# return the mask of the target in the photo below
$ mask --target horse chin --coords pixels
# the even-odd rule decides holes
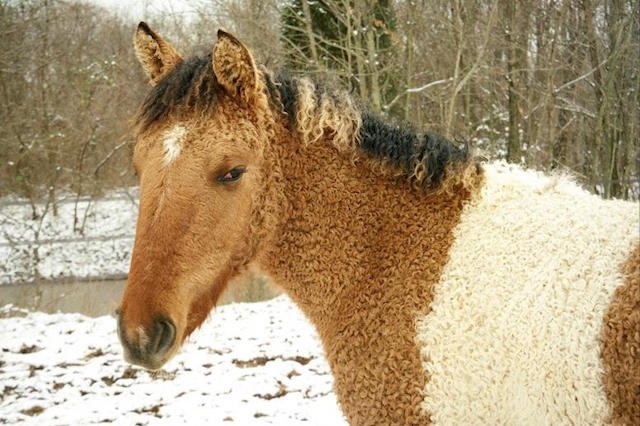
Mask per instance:
[[[174,357],[178,350],[181,344],[176,344],[174,348],[173,348],[167,353],[157,357],[149,357],[145,359],[139,358],[132,355],[129,351],[125,349],[124,353],[124,357],[125,361],[129,363],[143,368],[150,371],[157,371],[161,369],[164,365]]]
[[[183,344],[192,333],[203,325],[213,310],[225,285],[212,285],[212,291],[207,296],[202,297],[191,303],[189,312],[187,316],[186,326],[181,340]]]

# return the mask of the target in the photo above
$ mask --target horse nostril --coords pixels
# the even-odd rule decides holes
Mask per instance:
[[[165,318],[156,320],[154,327],[155,334],[150,346],[150,353],[158,355],[163,354],[170,349],[174,342],[176,334],[175,326],[172,321]]]
[[[155,320],[150,327],[145,330],[142,326],[138,326],[134,331],[128,335],[124,326],[122,315],[118,316],[118,334],[124,350],[124,357],[129,363],[137,364],[150,369],[158,369],[166,360],[166,356],[176,340],[176,328],[173,322],[169,319],[165,317],[160,317]]]

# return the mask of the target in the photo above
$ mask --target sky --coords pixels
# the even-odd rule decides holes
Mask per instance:
[[[149,20],[152,15],[160,13],[184,14],[187,20],[193,12],[193,8],[197,5],[198,1],[180,0],[89,0],[77,0],[80,2],[93,4],[101,6],[111,10],[118,15],[133,21]]]

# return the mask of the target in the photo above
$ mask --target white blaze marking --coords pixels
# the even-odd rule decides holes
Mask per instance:
[[[455,241],[450,251],[450,258],[436,287],[431,312],[417,322],[417,340],[421,348],[424,369],[428,376],[423,407],[432,417],[434,424],[522,424],[604,424],[609,413],[604,391],[599,342],[604,313],[616,288],[624,283],[618,269],[638,241],[638,205],[617,201],[604,201],[562,178],[550,178],[498,164],[486,166],[487,181],[480,198],[467,206],[454,233]]]
[[[179,155],[181,151],[182,145],[182,140],[186,133],[186,127],[179,125],[177,125],[166,133],[163,142],[165,149],[164,164],[167,165],[171,164]]]

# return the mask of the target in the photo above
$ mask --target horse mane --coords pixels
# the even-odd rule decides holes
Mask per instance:
[[[426,191],[461,185],[466,188],[476,186],[481,176],[480,158],[469,151],[467,144],[456,144],[442,137],[432,133],[421,134],[409,126],[392,125],[358,105],[346,91],[335,89],[329,84],[317,82],[305,77],[295,78],[285,71],[272,75],[267,69],[261,71],[270,101],[284,116],[289,127],[297,132],[303,144],[310,144],[327,138],[340,152],[363,153],[371,159],[386,163],[408,177],[412,185]],[[182,61],[153,87],[142,103],[134,119],[135,127],[140,131],[146,131],[155,123],[160,122],[172,115],[180,115],[206,112],[212,108],[223,90],[213,71],[211,54],[197,55]]]
[[[323,83],[315,82],[307,78],[293,78],[289,73],[283,72],[272,75],[265,73],[266,82],[272,98],[278,99],[282,111],[287,118],[289,126],[297,131],[303,143],[308,144],[326,137],[341,151],[363,152],[370,158],[390,165],[409,178],[413,186],[425,191],[448,190],[458,186],[470,189],[478,185],[482,177],[481,158],[470,151],[467,143],[462,144],[454,143],[434,133],[419,133],[410,125],[393,125],[356,104],[345,91],[336,90]]]

